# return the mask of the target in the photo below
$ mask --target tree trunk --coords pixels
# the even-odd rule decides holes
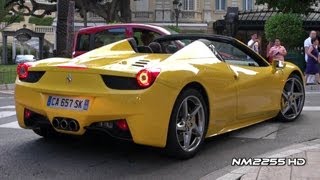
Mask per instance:
[[[121,0],[119,5],[120,9],[121,17],[120,16],[121,22],[131,22],[131,13],[130,4],[130,0]]]
[[[70,2],[66,0],[58,0],[57,7],[58,14],[57,21],[56,37],[57,49],[57,56],[60,57],[70,57],[71,55],[71,50],[72,46],[70,43],[70,36],[72,36],[70,33],[70,27],[68,26],[73,26],[72,21],[68,22],[69,8],[69,6]]]
[[[69,6],[69,2],[65,0],[58,0],[57,5],[57,21],[56,36],[57,54],[58,57],[63,57],[63,51],[67,50],[66,49],[67,30],[67,19]]]

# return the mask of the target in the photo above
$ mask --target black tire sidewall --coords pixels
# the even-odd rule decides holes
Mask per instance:
[[[195,89],[186,89],[181,92],[177,98],[173,107],[173,109],[171,115],[169,124],[167,140],[167,144],[165,149],[168,155],[180,159],[188,159],[194,156],[199,150],[203,144],[203,142],[205,138],[207,132],[209,119],[208,106],[205,101],[203,97],[199,91]],[[179,144],[178,139],[176,135],[176,117],[180,106],[184,99],[189,96],[196,96],[201,102],[204,109],[205,117],[205,122],[204,133],[198,147],[193,150],[188,152],[182,149]]]
[[[301,110],[297,116],[296,117],[292,119],[287,119],[281,112],[281,108],[276,118],[279,121],[284,122],[288,122],[295,121],[300,115],[302,111],[302,108]],[[305,91],[304,84],[302,80],[298,75],[293,74],[289,76],[288,79],[293,78],[301,83],[303,92],[304,94],[304,98],[302,104],[303,102],[302,106],[303,108],[305,101]],[[281,103],[282,98],[281,96],[280,103]],[[286,85],[285,83],[284,88]],[[287,81],[286,82],[287,84]]]

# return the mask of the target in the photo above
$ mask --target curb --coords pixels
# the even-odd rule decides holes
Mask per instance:
[[[14,90],[15,86],[15,84],[1,84],[0,86],[0,90]]]
[[[312,140],[296,144],[291,145],[286,147],[257,156],[255,157],[276,158],[286,158],[293,155],[298,154],[307,150],[309,150],[320,149],[320,139],[314,139],[316,140]],[[215,180],[213,179],[220,180],[240,180],[242,176],[246,175],[244,174],[252,173],[256,171],[258,167],[254,166],[251,166],[237,167],[229,165],[229,166],[213,172],[199,179],[202,180]]]

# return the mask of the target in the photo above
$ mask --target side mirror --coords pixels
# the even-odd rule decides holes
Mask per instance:
[[[272,66],[274,70],[280,70],[285,68],[286,64],[284,61],[274,59],[272,62]]]

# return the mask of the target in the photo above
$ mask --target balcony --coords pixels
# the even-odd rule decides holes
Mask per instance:
[[[53,27],[51,26],[35,26],[34,29],[35,32],[42,33],[53,33]]]
[[[154,13],[150,11],[135,11],[133,12],[132,13],[132,21],[135,22],[140,22],[153,21],[153,15]]]
[[[150,17],[153,13],[149,11],[136,11],[138,12],[133,12],[134,18],[150,18]]]
[[[202,16],[202,12],[196,11],[181,11],[179,21],[184,22],[202,22],[203,20]]]

